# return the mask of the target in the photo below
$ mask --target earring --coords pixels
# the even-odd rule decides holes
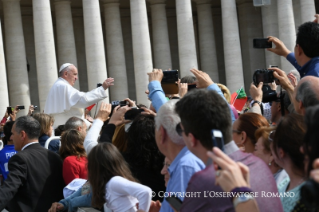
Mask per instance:
[[[271,162],[269,162],[269,166],[271,166]]]

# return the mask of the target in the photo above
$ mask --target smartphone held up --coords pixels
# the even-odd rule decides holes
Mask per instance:
[[[263,49],[268,48],[272,48],[272,42],[269,42],[269,38],[254,38],[253,41],[253,47],[256,48]]]

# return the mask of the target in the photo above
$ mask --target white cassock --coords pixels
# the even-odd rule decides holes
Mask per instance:
[[[88,92],[81,92],[76,89],[72,86],[65,80],[62,78],[58,78],[51,88],[48,95],[44,109],[44,113],[49,114],[53,116],[55,120],[54,125],[54,129],[60,125],[64,125],[69,118],[74,116],[83,119],[89,127],[91,123],[86,120],[84,116],[84,109],[89,106],[97,102],[106,98],[107,96],[105,91],[103,87],[101,86],[92,90]]]

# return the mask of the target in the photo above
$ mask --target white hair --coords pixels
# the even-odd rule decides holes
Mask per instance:
[[[155,125],[157,130],[162,126],[166,131],[173,143],[180,145],[185,145],[183,138],[183,137],[178,135],[176,131],[176,125],[180,123],[181,122],[180,118],[176,113],[174,109],[175,109],[175,105],[178,100],[170,100],[161,106],[159,110],[155,119]]]
[[[68,66],[63,69],[59,72],[59,77],[62,77],[63,76],[65,72],[70,72],[71,70],[71,66],[72,65]]]

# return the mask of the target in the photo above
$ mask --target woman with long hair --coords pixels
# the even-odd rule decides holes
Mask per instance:
[[[155,123],[154,116],[141,114],[136,117],[133,121],[126,136],[127,140],[127,147],[126,152],[122,154],[129,165],[131,171],[134,177],[139,180],[142,184],[150,187],[156,194],[160,191],[165,191],[165,184],[163,178],[161,174],[162,166],[164,159],[164,155],[162,155],[157,146],[155,139]],[[163,200],[157,194],[153,199],[154,201],[159,200]]]
[[[68,184],[73,180],[77,178],[87,179],[87,175],[86,162],[87,164],[86,152],[83,146],[84,138],[84,137],[79,131],[75,130],[68,130],[63,133],[61,137],[61,147],[59,152],[61,157],[63,160],[63,177],[66,184]]]
[[[269,140],[271,141],[271,150],[274,157],[274,161],[288,173],[289,178],[285,178],[278,187],[278,191],[283,195],[285,192],[289,192],[291,196],[282,196],[281,199],[283,206],[285,212],[291,211],[299,200],[300,198],[300,189],[303,185],[305,181],[306,177],[304,169],[304,154],[301,153],[300,150],[303,145],[304,138],[306,131],[306,125],[303,116],[295,114],[289,114],[283,119],[278,123],[276,130],[271,132],[269,136]]]
[[[281,167],[274,161],[274,157],[272,154],[270,147],[271,141],[267,138],[269,138],[269,133],[275,129],[272,127],[266,128],[268,127],[261,127],[256,131],[255,136],[257,139],[257,141],[255,145],[255,150],[253,154],[261,159],[266,163],[273,174],[274,177],[278,186],[288,175],[285,170]]]
[[[100,143],[92,149],[88,156],[88,176],[92,191],[92,206],[98,208],[102,208],[104,204],[114,212],[136,212],[139,209],[143,211],[149,211],[152,191],[149,187],[137,183],[122,155],[114,145],[110,143]],[[137,208],[137,202],[138,204],[138,209]]]

